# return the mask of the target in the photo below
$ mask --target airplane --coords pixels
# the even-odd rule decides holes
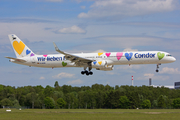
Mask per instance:
[[[113,70],[115,64],[116,65],[123,65],[142,64],[155,64],[157,65],[156,70],[156,72],[159,72],[159,65],[166,63],[171,63],[176,61],[176,60],[173,56],[166,52],[160,51],[147,51],[127,52],[112,52],[92,53],[81,53],[73,54],[65,52],[60,50],[54,42],[53,43],[56,51],[60,53],[61,54],[50,54],[38,55],[36,54],[29,48],[14,34],[9,34],[11,35],[8,35],[16,56],[16,58],[10,57],[5,57],[11,60],[8,61],[15,63],[23,65],[31,66],[35,67],[52,68],[74,67],[82,67],[85,69],[80,73],[83,75],[93,75],[92,68],[95,68],[96,70],[109,71]]]

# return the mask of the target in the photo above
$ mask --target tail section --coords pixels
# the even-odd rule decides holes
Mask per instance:
[[[17,58],[19,58],[27,56],[34,56],[35,54],[31,51],[33,50],[31,50],[18,38],[15,34],[11,34],[9,35],[8,35],[13,48]]]

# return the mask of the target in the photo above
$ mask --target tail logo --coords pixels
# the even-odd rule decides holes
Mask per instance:
[[[16,41],[13,42],[13,47],[18,54],[20,55],[23,51],[25,47],[25,45],[21,40],[19,43]]]
[[[27,49],[26,51],[26,55],[30,54],[31,52],[31,51]]]
[[[30,57],[35,56],[32,52],[30,56]]]

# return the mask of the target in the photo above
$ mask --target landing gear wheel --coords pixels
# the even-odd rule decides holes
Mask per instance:
[[[92,73],[90,70],[89,75],[93,75],[93,71]]]
[[[156,71],[157,72],[159,72],[158,68]]]
[[[83,71],[81,71],[81,74],[84,75],[86,73]]]
[[[88,71],[87,70],[84,71],[87,75]]]
[[[87,77],[89,74],[89,72],[86,72]]]
[[[83,75],[86,74],[88,77],[88,75],[92,75],[93,73],[92,71],[91,73],[92,65],[91,67],[91,62],[89,63],[88,64],[84,66],[84,71],[81,71],[82,76]],[[88,66],[88,69],[89,67],[88,71],[86,70]]]

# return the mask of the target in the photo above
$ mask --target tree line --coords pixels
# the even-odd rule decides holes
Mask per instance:
[[[160,109],[180,108],[180,90],[176,89],[171,89],[163,87],[143,86],[118,86],[112,87],[108,85],[94,84],[90,87],[91,86],[72,87],[71,85],[66,85],[60,86],[56,80],[54,87],[47,85],[45,88],[40,85],[36,86],[12,87],[10,86],[0,85],[0,107],[14,107],[19,108],[23,106],[26,106],[33,109],[36,108],[40,109],[44,108],[49,109],[57,109],[61,108],[68,109],[100,109],[98,108],[107,109],[134,109],[138,108],[147,109],[153,108]]]

